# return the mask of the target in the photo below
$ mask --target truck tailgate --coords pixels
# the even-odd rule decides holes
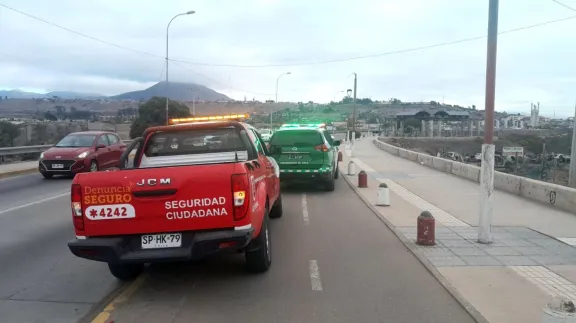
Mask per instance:
[[[231,187],[231,176],[236,166],[231,163],[229,164],[186,166],[142,169],[134,170],[78,174],[75,183],[80,184],[82,191],[82,207],[84,218],[84,228],[86,236],[121,235],[166,232],[179,232],[193,230],[228,228],[234,227],[233,210],[233,199]]]

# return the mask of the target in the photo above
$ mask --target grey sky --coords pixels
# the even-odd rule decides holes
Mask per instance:
[[[166,24],[177,13],[195,9],[197,14],[176,18],[170,29],[170,57],[178,61],[241,65],[273,65],[323,61],[388,52],[486,35],[488,0],[331,0],[216,0],[186,1],[176,0],[154,1],[0,0],[0,3],[96,38],[158,56],[154,57],[121,49],[79,36],[4,8],[0,6],[0,88],[17,88],[36,91],[63,90],[115,94],[144,88],[162,79]],[[379,99],[399,98],[404,101],[436,100],[468,106],[473,104],[482,109],[484,102],[484,83],[486,39],[366,59],[352,60],[330,64],[260,68],[219,67],[179,63],[170,65],[170,80],[197,82],[238,99],[274,99],[276,77],[283,72],[293,72],[280,80],[279,100],[326,102],[332,100],[335,93],[352,87],[352,72],[358,73],[358,96]],[[540,102],[543,115],[569,116],[574,114],[576,79],[576,18],[565,21],[500,35],[498,53],[497,110],[529,113],[530,102]],[[500,31],[576,16],[576,11],[571,11],[549,0],[500,0]],[[576,0],[559,0],[575,9]]]

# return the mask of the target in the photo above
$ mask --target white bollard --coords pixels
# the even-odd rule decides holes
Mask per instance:
[[[562,297],[562,298],[555,297],[553,302],[549,303],[543,310],[542,323],[576,323],[576,309],[574,303],[566,298]]]
[[[351,176],[355,175],[355,170],[354,163],[351,161],[349,161],[348,168],[348,175],[352,175]]]
[[[377,195],[377,201],[376,205],[379,206],[390,206],[390,197],[389,190],[388,186],[384,183],[381,183],[378,188]]]

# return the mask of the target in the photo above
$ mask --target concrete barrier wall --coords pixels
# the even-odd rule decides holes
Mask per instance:
[[[513,175],[496,171],[494,175],[494,187],[496,189],[520,196],[537,202],[544,203],[561,210],[576,214],[576,189]],[[405,159],[417,162],[422,165],[442,171],[478,183],[480,182],[480,167],[437,157],[404,149],[388,144],[377,139],[373,139],[373,143],[379,148],[387,152]]]

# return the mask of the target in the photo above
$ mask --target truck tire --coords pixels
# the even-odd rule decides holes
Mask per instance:
[[[334,191],[335,189],[335,179],[333,174],[332,178],[324,183],[324,187],[325,191]]]
[[[270,211],[269,217],[272,218],[280,218],[283,214],[282,197],[280,193],[279,196],[275,203]]]
[[[266,272],[269,268],[271,264],[271,243],[268,225],[268,214],[265,214],[264,218],[260,232],[256,238],[250,243],[248,249],[245,254],[246,258],[246,263],[248,271],[255,273],[259,273]]]
[[[143,265],[139,264],[113,264],[109,263],[108,266],[110,271],[112,275],[120,280],[125,281],[129,281],[134,279],[138,277],[142,273],[143,269]]]

